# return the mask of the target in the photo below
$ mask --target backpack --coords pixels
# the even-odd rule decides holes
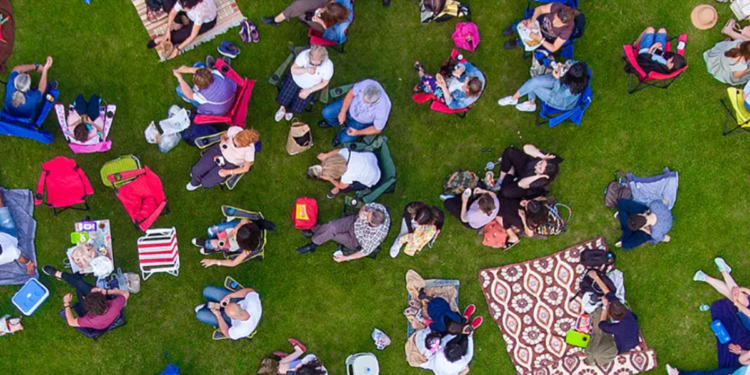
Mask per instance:
[[[616,208],[620,199],[632,199],[632,193],[629,185],[630,181],[625,173],[619,170],[614,173],[614,180],[608,184],[604,192],[604,202],[606,207],[611,208]],[[626,181],[624,183],[620,182],[622,180]]]
[[[566,231],[567,222],[569,222],[572,217],[572,210],[569,206],[559,203],[553,204],[555,205],[546,204],[548,211],[548,219],[544,224],[537,226],[534,230],[537,235],[546,236],[552,236],[561,234]],[[557,208],[558,206],[566,208],[569,212],[568,218],[564,221]]]
[[[182,132],[182,139],[188,144],[193,147],[197,147],[195,140],[202,137],[215,134],[219,132],[212,124],[199,124],[191,123],[189,127]]]
[[[597,249],[586,249],[581,253],[580,258],[580,263],[589,269],[597,269],[604,265],[610,266],[614,265],[616,258],[615,253],[611,251],[607,250]]]
[[[293,224],[296,229],[308,230],[313,228],[316,225],[318,209],[317,202],[314,198],[301,197],[296,200],[292,214],[292,218]]]
[[[444,185],[444,194],[450,194],[454,195],[461,194],[464,190],[468,188],[472,189],[476,187],[478,182],[478,179],[475,173],[468,171],[459,170],[454,172],[447,176]]]
[[[596,272],[602,281],[611,292],[616,292],[616,287],[612,281],[607,277],[605,273],[599,270],[595,269],[587,269],[584,273],[583,277],[579,283],[579,289],[577,293],[570,299],[571,301],[577,297],[584,294],[589,293],[593,294],[597,299],[601,298],[605,294],[594,279],[588,275],[588,272],[592,270]]]

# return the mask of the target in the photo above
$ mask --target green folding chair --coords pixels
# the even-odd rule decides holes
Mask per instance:
[[[369,136],[358,142],[346,143],[341,146],[354,151],[363,152],[371,152],[376,155],[381,173],[381,178],[377,184],[369,188],[357,191],[355,193],[356,198],[366,203],[371,203],[378,199],[382,194],[394,192],[397,179],[396,168],[389,149],[386,136]]]
[[[141,164],[139,159],[133,155],[126,155],[105,163],[100,172],[100,176],[104,185],[111,188],[119,188],[138,177],[136,176],[125,179],[117,176],[121,173],[141,169]],[[115,182],[113,183],[108,180],[108,176],[114,174],[115,174]]]
[[[202,150],[201,154],[202,156],[207,148],[215,144],[219,143],[222,135],[227,132],[220,132],[218,133],[201,137],[195,139],[195,143],[198,148]],[[232,175],[223,182],[220,186],[222,189],[226,187],[229,190],[233,190],[239,181],[244,175],[244,173],[242,174]],[[257,141],[255,145],[255,151],[256,153],[260,152],[262,145],[261,141]],[[252,165],[250,170],[252,170]]]
[[[268,80],[269,83],[275,86],[279,89],[284,78],[290,71],[292,63],[300,52],[310,48],[309,46],[297,46],[299,47],[290,46],[290,53],[284,61],[277,68]],[[315,102],[319,101],[325,105],[329,102],[329,91],[324,89],[313,93],[313,98],[306,108],[306,112],[311,112]]]
[[[256,212],[230,206],[223,205],[221,208],[222,213],[225,217],[225,222],[229,222],[238,219],[248,219],[254,221],[265,220],[263,214],[259,212]],[[251,260],[256,261],[260,261],[264,259],[265,255],[265,248],[267,241],[267,230],[260,228],[261,233],[261,237],[258,248],[252,251],[250,256],[245,259],[243,263]],[[228,254],[223,252],[225,259],[234,260],[238,254]]]
[[[224,287],[232,292],[240,290],[245,288],[230,276],[226,276],[224,283]],[[229,339],[228,337],[224,336],[220,329],[218,328],[213,331],[212,336],[212,340],[218,341],[221,340]],[[257,333],[257,329],[252,332],[249,336],[244,339],[251,342]]]

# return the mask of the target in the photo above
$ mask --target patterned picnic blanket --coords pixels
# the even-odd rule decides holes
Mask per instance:
[[[182,50],[181,53],[191,49],[197,45],[211,40],[229,29],[240,25],[245,18],[242,14],[235,0],[214,0],[217,10],[217,23],[215,27],[207,32],[198,36],[193,42]],[[154,22],[150,22],[147,18],[147,8],[145,0],[131,0],[136,9],[141,20],[149,35],[152,40],[166,32],[167,13]],[[160,61],[166,61],[170,56],[160,56]]]
[[[656,352],[647,346],[643,337],[639,346],[632,351],[618,356],[607,366],[589,365],[581,348],[568,345],[565,341],[566,332],[575,327],[576,319],[581,315],[582,307],[579,298],[569,301],[577,292],[579,282],[586,268],[579,263],[582,250],[594,248],[607,249],[606,241],[600,237],[542,258],[505,266],[480,270],[479,279],[492,317],[500,328],[510,357],[519,375],[609,375],[634,374],[651,370],[657,366]]]

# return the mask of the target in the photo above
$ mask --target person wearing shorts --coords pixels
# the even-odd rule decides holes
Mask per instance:
[[[24,266],[28,275],[33,277],[36,266],[34,262],[24,256],[18,247],[18,232],[16,226],[9,209],[3,202],[2,192],[0,190],[0,266],[13,262],[17,262]]]
[[[638,64],[645,73],[655,72],[667,75],[673,71],[681,69],[687,65],[685,57],[673,52],[667,51],[667,30],[663,28],[656,30],[652,27],[647,27],[641,34],[635,43],[639,48],[636,60]]]

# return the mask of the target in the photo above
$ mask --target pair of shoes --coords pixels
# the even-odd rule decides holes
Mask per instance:
[[[506,50],[511,50],[516,48],[519,47],[518,42],[516,39],[514,39],[504,42],[503,47]]]
[[[333,199],[340,193],[334,193],[331,191],[329,191],[327,195],[327,198],[329,199]]]
[[[222,55],[231,58],[236,58],[240,53],[240,48],[228,41],[223,41],[217,48],[218,52]]]
[[[186,189],[189,191],[194,191],[201,187],[201,185],[195,186],[190,182],[186,185]]]
[[[288,341],[293,347],[301,349],[304,353],[305,352],[307,351],[307,347],[298,340],[297,340],[293,338],[289,338]]]
[[[250,43],[248,42],[259,43],[259,33],[256,25],[252,21],[246,20],[241,23],[241,28],[239,34],[241,38],[244,43]]]
[[[302,233],[304,237],[309,238],[313,237],[314,233],[310,230],[303,230]]]
[[[512,25],[507,27],[503,30],[502,35],[504,37],[508,37],[512,36],[515,32],[515,31]]]
[[[317,248],[317,245],[311,242],[311,243],[308,244],[297,249],[298,254],[303,254],[309,252],[315,252]]]
[[[265,16],[261,18],[261,21],[266,24],[275,27],[277,27],[281,24],[275,21],[275,17],[271,16]]]
[[[42,272],[49,276],[56,277],[55,274],[60,271],[53,267],[49,265],[46,265],[42,267]]]
[[[469,320],[476,310],[476,306],[473,304],[469,304],[465,309],[462,315],[467,321]]]

